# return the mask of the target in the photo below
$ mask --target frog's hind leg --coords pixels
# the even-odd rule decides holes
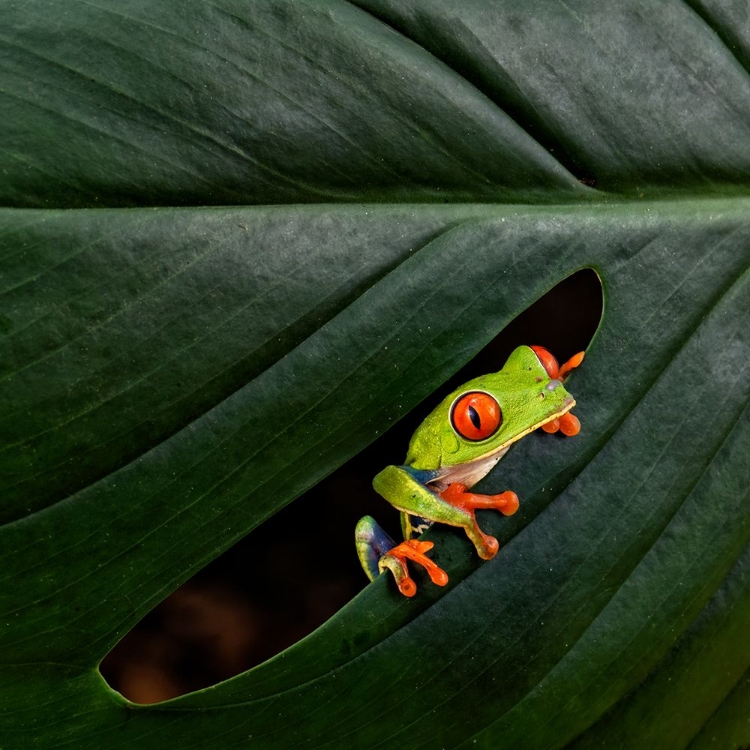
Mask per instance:
[[[364,516],[358,523],[355,530],[355,543],[360,564],[370,580],[373,580],[380,575],[378,564],[382,556],[397,546],[393,539],[379,525],[371,516]]]
[[[424,554],[434,546],[433,542],[410,539],[396,545],[391,538],[377,523],[371,516],[365,516],[358,522],[355,532],[355,539],[359,560],[368,577],[373,580],[387,569],[391,571],[402,594],[411,597],[417,592],[416,584],[408,573],[407,560],[411,560],[425,568],[433,583],[443,586],[448,582],[448,575]],[[402,525],[410,521],[402,517]]]
[[[443,488],[435,483],[429,486],[420,481],[419,473],[407,467],[389,466],[379,473],[373,481],[374,489],[402,512],[430,519],[434,523],[441,523],[463,528],[469,538],[474,544],[480,557],[486,560],[491,559],[498,552],[499,544],[495,538],[482,532],[476,521],[475,509],[495,508],[505,515],[512,515],[518,508],[518,496],[510,491],[491,496],[468,492],[466,486],[458,483],[452,483]]]

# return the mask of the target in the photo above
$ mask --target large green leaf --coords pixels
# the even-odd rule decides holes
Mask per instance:
[[[3,1],[0,278],[0,486],[0,743],[3,747],[322,746],[638,747],[739,747],[750,742],[747,704],[750,661],[750,430],[747,411],[750,355],[750,142],[747,7],[740,3],[641,3],[361,2],[69,2],[63,9],[39,0]],[[524,504],[514,519],[481,519],[505,544],[494,561],[479,564],[468,541],[451,530],[433,530],[437,554],[452,576],[446,591],[425,586],[408,602],[380,578],[319,630],[279,656],[215,688],[149,708],[130,705],[103,683],[96,666],[122,635],[182,581],[362,448],[454,373],[515,316],[563,278],[585,266],[597,270],[605,291],[605,313],[584,365],[571,381],[584,431],[573,441],[528,437],[506,457],[484,486],[518,491]]]

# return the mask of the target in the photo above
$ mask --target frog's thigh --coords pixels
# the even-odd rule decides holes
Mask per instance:
[[[454,506],[445,501],[412,476],[408,469],[396,466],[388,466],[373,479],[373,488],[395,507],[401,510],[435,522],[464,527],[474,525],[474,519],[470,513]]]

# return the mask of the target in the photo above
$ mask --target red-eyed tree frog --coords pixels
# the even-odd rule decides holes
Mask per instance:
[[[496,509],[506,516],[513,515],[520,505],[515,492],[506,491],[496,495],[483,495],[469,492],[501,459],[512,444],[538,428],[550,433],[559,431],[569,437],[580,432],[580,422],[570,411],[576,402],[562,384],[568,374],[582,362],[585,354],[581,351],[560,367],[548,350],[537,346],[521,346],[514,350],[500,371],[473,379],[447,396],[428,416],[416,431],[410,441],[405,465],[387,467],[373,479],[374,489],[401,512],[401,528],[405,540],[397,545],[369,515],[357,523],[355,535],[358,556],[365,571],[371,580],[387,570],[391,571],[402,594],[412,597],[418,588],[408,572],[407,559],[423,566],[435,584],[443,586],[448,582],[448,575],[425,554],[435,543],[417,538],[435,522],[462,527],[482,559],[493,559],[499,548],[498,540],[480,530],[475,517],[476,509]]]

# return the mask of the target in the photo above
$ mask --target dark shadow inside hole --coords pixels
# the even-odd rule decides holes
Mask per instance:
[[[371,480],[386,464],[402,464],[411,434],[434,406],[453,389],[470,378],[499,369],[513,349],[522,343],[546,346],[561,362],[588,346],[599,324],[603,307],[602,284],[594,271],[585,268],[564,280],[514,320],[450,380],[371,445],[196,574],[139,622],[102,662],[101,671],[108,684],[136,703],[154,703],[218,683],[270,658],[321,625],[368,583],[354,551],[353,532],[359,517],[372,514],[394,538],[399,538],[398,513],[372,490]]]

